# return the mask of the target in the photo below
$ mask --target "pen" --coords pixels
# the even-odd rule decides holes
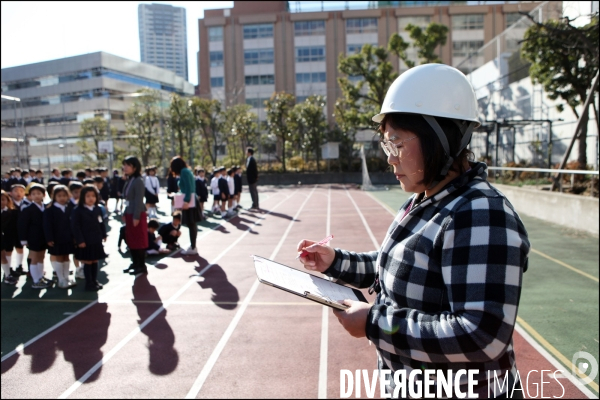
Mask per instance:
[[[300,252],[296,258],[297,259],[301,258],[299,257],[304,257],[308,255],[310,253],[306,252],[306,250],[307,248],[311,248],[317,245],[325,245],[329,243],[333,238],[333,235],[329,235],[329,236],[316,243],[313,244],[305,248],[305,249]]]

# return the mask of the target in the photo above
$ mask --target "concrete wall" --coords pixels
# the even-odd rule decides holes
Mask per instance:
[[[538,189],[524,188],[498,184],[494,184],[509,200],[513,205],[518,213],[537,218],[570,228],[580,230],[597,235],[599,234],[599,199],[583,196],[544,191]]]

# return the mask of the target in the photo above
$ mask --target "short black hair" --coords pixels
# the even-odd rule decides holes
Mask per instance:
[[[414,133],[420,140],[421,151],[423,156],[424,170],[423,181],[418,183],[428,185],[437,180],[444,179],[439,175],[447,161],[447,156],[440,141],[432,127],[429,124],[420,114],[398,113],[390,113],[385,115],[380,125],[379,132],[382,137],[387,125],[396,130],[401,129]],[[472,153],[468,150],[464,149],[459,157],[454,157],[460,146],[462,135],[457,125],[452,119],[439,117],[434,117],[444,132],[447,138],[451,155],[458,163],[459,169],[458,173],[464,173],[461,160],[470,158]]]
[[[92,184],[93,185],[95,181],[94,180],[93,178],[87,178],[83,180],[83,185],[88,185]]]
[[[181,217],[181,212],[179,211],[174,211],[172,214],[173,219],[177,219],[181,221],[182,215]]]
[[[76,177],[78,178],[82,178],[83,180],[86,176],[85,172],[82,170],[78,171],[77,170]]]
[[[93,181],[97,183],[104,183],[104,179],[102,177],[98,176],[97,176],[93,178]]]
[[[131,166],[134,168],[134,172],[131,175],[131,177],[137,177],[141,176],[141,172],[142,168],[141,164],[138,158],[134,156],[128,156],[123,160],[122,164],[126,164]]]
[[[170,165],[170,169],[176,174],[180,174],[181,170],[185,168],[187,168],[187,164],[185,162],[181,157],[182,156],[176,156],[172,158]]]
[[[246,149],[248,150],[246,151],[252,155],[254,154],[254,149],[250,147],[249,147]]]
[[[81,182],[77,181],[73,181],[69,183],[69,190],[71,191],[75,190],[80,189],[84,186],[83,185]]]
[[[30,173],[30,172],[26,170],[22,172],[22,176],[29,175]]]
[[[68,168],[63,170],[62,169],[61,174],[63,176],[65,176],[72,172],[72,170]]]
[[[44,173],[42,171],[38,169],[39,170],[35,170],[35,174],[42,173]]]
[[[82,188],[82,189],[80,193],[79,200],[78,204],[83,205],[85,204],[85,197],[88,192],[92,192],[95,193],[96,199],[95,204],[96,206],[99,202],[100,197],[99,194],[98,190],[95,186],[91,185],[87,185]]]
[[[147,224],[148,228],[158,229],[159,228],[159,224],[158,220],[154,219],[150,219]]]
[[[44,186],[39,184],[35,184],[34,182],[29,188],[29,193],[30,195],[32,191],[35,190],[41,191],[44,195],[46,194],[46,190]]]

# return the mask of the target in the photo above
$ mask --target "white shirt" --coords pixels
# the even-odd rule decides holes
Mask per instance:
[[[66,208],[66,205],[62,205],[56,202],[54,202],[53,205],[58,208],[63,212],[65,212]]]
[[[211,179],[211,183],[210,184],[213,195],[220,195],[220,191],[218,185],[218,179],[216,176]]]
[[[233,176],[229,176],[226,178],[228,184],[230,195],[233,195],[235,191],[234,179]]]
[[[83,206],[91,211],[93,211],[94,207],[95,206],[89,206],[86,204]]]
[[[44,210],[44,206],[43,204],[39,204],[34,202],[29,204],[33,204],[38,207],[39,210],[43,212]]]
[[[145,182],[145,186],[148,191],[154,195],[158,195],[160,184],[158,178],[155,176],[146,176],[144,182]]]
[[[246,167],[247,168],[248,168],[250,160],[252,156],[250,156],[247,158]]]

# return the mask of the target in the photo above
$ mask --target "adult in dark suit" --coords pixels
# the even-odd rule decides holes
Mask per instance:
[[[251,209],[259,209],[259,199],[257,190],[258,172],[257,165],[256,161],[253,156],[254,152],[254,148],[247,148],[247,154],[246,171],[249,188],[250,196],[251,194],[252,204]]]

